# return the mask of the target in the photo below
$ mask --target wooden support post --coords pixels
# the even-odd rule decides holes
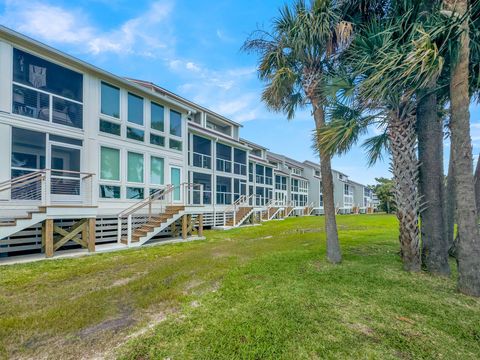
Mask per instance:
[[[198,226],[198,236],[201,237],[203,236],[203,214],[200,214],[198,218],[199,223]]]
[[[182,218],[182,238],[185,239],[187,238],[187,234],[188,220],[188,216],[186,215],[185,214]]]
[[[96,233],[95,229],[96,219],[94,218],[90,218],[85,226],[87,229],[88,235],[87,239],[88,249],[89,252],[95,252]]]
[[[45,250],[45,254],[47,258],[53,257],[54,253],[53,232],[54,225],[53,224],[53,219],[46,219],[43,224],[44,228],[45,240],[44,238]]]

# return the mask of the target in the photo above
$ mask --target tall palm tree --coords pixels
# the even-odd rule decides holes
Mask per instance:
[[[451,140],[456,192],[456,204],[458,231],[459,238],[456,249],[458,268],[458,287],[461,292],[480,297],[480,237],[474,193],[474,184],[472,152],[472,146],[470,134],[470,117],[469,108],[470,104],[469,81],[470,43],[469,14],[470,8],[467,0],[444,0],[444,7],[447,15],[461,20],[460,28],[461,33],[455,58],[452,58],[450,81],[450,105],[451,115],[450,120]]]
[[[259,56],[258,74],[261,80],[265,82],[265,87],[261,98],[271,110],[285,113],[289,119],[293,118],[297,109],[311,106],[316,130],[322,129],[325,124],[325,98],[321,92],[323,78],[331,56],[340,45],[350,37],[351,27],[349,23],[341,21],[340,12],[335,1],[313,1],[309,7],[303,0],[297,0],[292,7],[285,6],[280,12],[280,16],[273,21],[271,32],[256,31],[244,45],[243,50],[257,52]],[[333,180],[330,154],[320,150],[320,160],[327,241],[327,257],[330,262],[338,264],[341,260],[341,252],[339,244],[335,214]]]
[[[440,275],[449,276],[450,270],[448,259],[449,246],[446,219],[447,213],[444,209],[445,199],[445,189],[443,163],[443,142],[444,138],[442,117],[438,115],[438,84],[437,79],[432,77],[427,84],[416,91],[417,104],[416,113],[416,128],[418,139],[419,177],[419,191],[422,203],[420,215],[421,221],[422,261],[425,267],[429,272]],[[418,1],[415,20],[425,27],[435,26],[435,13],[441,3],[440,0]]]

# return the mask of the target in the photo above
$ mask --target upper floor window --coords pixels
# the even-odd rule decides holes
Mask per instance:
[[[224,134],[230,136],[232,135],[232,128],[230,125],[222,123],[222,122],[214,120],[213,118],[208,115],[207,114],[206,123],[206,127],[208,128]]]
[[[83,75],[79,73],[33,55],[17,49],[13,49],[13,81],[22,84],[73,100],[83,102]]]
[[[143,117],[144,119],[143,98],[140,97],[130,93],[128,93],[128,122],[135,123],[133,124],[143,125],[144,122]]]
[[[20,50],[13,49],[13,65],[12,112],[23,116],[77,128],[83,128],[83,75]]]
[[[173,110],[170,110],[170,134],[176,136],[181,137],[182,135],[182,118],[181,113],[178,112]]]
[[[119,118],[120,116],[120,89],[106,83],[102,82],[101,85],[101,113],[112,117]]]
[[[262,151],[259,149],[253,149],[251,152],[251,154],[258,157],[262,157]]]
[[[218,171],[228,172],[232,172],[232,165],[231,161],[232,157],[232,151],[231,147],[220,143],[217,143],[216,150],[216,158],[217,156],[216,166]]]
[[[193,166],[204,168],[211,169],[211,140],[193,134],[193,155],[192,153],[193,161]]]
[[[237,174],[242,175],[246,175],[246,169],[247,155],[246,151],[235,148],[234,151],[234,173]]]
[[[151,128],[162,132],[164,131],[164,107],[155,103],[151,102]]]

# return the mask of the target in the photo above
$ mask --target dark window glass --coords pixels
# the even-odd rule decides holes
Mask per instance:
[[[55,123],[78,128],[83,128],[83,109],[82,105],[63,99],[53,97],[52,104],[53,108],[52,117],[52,122]]]
[[[33,55],[17,49],[13,49],[13,81],[24,84],[34,88],[41,89],[50,93],[81,102],[83,98],[83,75],[79,73],[53,63]]]
[[[171,139],[169,141],[169,145],[170,149],[178,150],[181,151],[182,149],[182,143],[183,142]]]
[[[139,129],[128,127],[127,128],[127,138],[139,141],[144,141],[144,131]]]
[[[223,159],[226,160],[231,160],[232,156],[231,151],[231,147],[220,143],[217,143],[217,155],[216,153],[217,158]]]
[[[119,199],[120,197],[120,187],[118,186],[104,185],[100,185],[100,197],[103,198],[110,198]]]
[[[119,124],[100,119],[99,126],[99,130],[102,132],[120,136],[121,134],[121,125]]]
[[[212,200],[212,187],[211,183],[212,183],[211,175],[207,174],[193,172],[193,183],[203,185],[203,204],[211,204]],[[193,204],[200,204],[201,189],[194,187],[193,190]]]
[[[46,144],[46,134],[28,130],[16,128],[12,128],[12,147],[11,166],[15,168],[34,169],[45,169]]]
[[[193,150],[194,152],[206,155],[211,155],[211,140],[195,135],[193,135]]]
[[[143,199],[144,197],[144,188],[131,187],[127,187],[126,191],[127,189],[126,195],[127,199]]]
[[[181,137],[182,135],[182,130],[181,115],[180,113],[173,110],[170,110],[170,134],[176,136]]]
[[[28,89],[22,86],[13,85],[12,110],[13,113],[21,115],[46,121],[49,121],[49,109],[50,103],[48,95],[31,89]]]
[[[238,163],[245,164],[246,164],[246,151],[234,148],[234,161]]]
[[[164,132],[164,107],[155,103],[151,102],[151,128],[160,131]]]
[[[119,118],[120,116],[120,89],[111,85],[101,82],[101,113],[112,117]]]
[[[163,147],[165,146],[165,138],[162,136],[156,135],[151,133],[150,136],[150,144],[157,145]]]
[[[232,202],[232,191],[231,178],[225,177],[217,176],[216,191],[217,189],[217,204],[231,204]]]
[[[143,109],[143,98],[139,97],[130,93],[128,95],[128,121],[139,125],[143,125]]]

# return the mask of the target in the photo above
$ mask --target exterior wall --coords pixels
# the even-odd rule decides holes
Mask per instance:
[[[130,82],[107,73],[51,49],[25,39],[12,40],[13,36],[0,30],[0,182],[11,178],[12,128],[26,129],[46,134],[55,135],[82,141],[81,150],[80,171],[95,174],[93,181],[93,193],[99,216],[112,216],[135,203],[139,199],[127,199],[127,187],[143,188],[145,198],[151,189],[157,189],[171,183],[171,168],[175,167],[181,170],[181,182],[192,182],[194,172],[211,175],[212,203],[208,210],[223,211],[229,204],[217,204],[217,176],[230,178],[233,193],[235,180],[242,181],[247,195],[256,194],[259,187],[266,188],[265,199],[281,197],[290,202],[296,196],[308,196],[305,205],[313,203],[314,207],[321,207],[319,168],[303,164],[282,155],[271,154],[271,159],[264,147],[240,139],[240,125],[176,95],[167,92],[167,95],[150,83]],[[81,74],[83,78],[83,93],[81,104],[83,108],[83,128],[76,128],[13,113],[13,47]],[[216,146],[219,142],[232,147],[232,158],[234,148],[245,150],[247,166],[246,175],[220,171],[217,167]],[[207,138],[211,141],[211,169],[194,167],[191,145],[193,134]],[[116,180],[102,179],[101,164],[101,147],[119,150],[120,178]],[[101,114],[101,92],[102,82],[118,88],[120,93],[120,109],[118,117]],[[143,155],[143,182],[128,182],[127,160],[129,152]],[[141,97],[143,101],[143,125],[128,122],[128,93]],[[164,107],[164,131],[154,130],[151,125],[151,101]],[[161,158],[164,162],[164,184],[153,184],[151,177],[151,157]],[[335,207],[344,208],[344,182],[338,178],[338,172],[334,170]],[[181,137],[175,137],[170,133],[171,110],[181,113]],[[258,183],[256,164],[272,169],[272,183]],[[101,185],[120,186],[120,198],[102,198],[100,191]],[[99,124],[100,118],[120,126],[121,136],[100,131]],[[127,138],[127,127],[143,131],[144,141]],[[286,190],[275,189],[275,175],[287,177]],[[150,144],[150,134],[164,137],[164,146]],[[181,141],[183,149],[177,150],[168,148],[170,139]],[[359,187],[355,194],[355,204],[363,204],[363,188]],[[294,180],[307,181],[307,185],[302,191],[293,188]],[[20,206],[6,201],[1,209],[11,210]],[[208,128],[207,119],[213,120],[220,128]],[[43,91],[24,84],[20,85],[38,93]],[[231,129],[229,136],[222,133],[222,126]],[[0,196],[2,200],[9,199],[9,193],[3,192]],[[250,162],[254,168],[250,178],[248,167]],[[51,150],[46,150],[45,158],[49,158]]]
[[[86,71],[79,66],[78,68],[59,63],[57,59],[50,57],[47,51],[39,52],[4,41],[0,41],[0,92],[0,127],[1,131],[0,154],[0,181],[10,179],[11,147],[12,140],[11,131],[12,127],[53,135],[61,136],[82,141],[80,171],[97,174],[93,181],[94,197],[98,198],[99,214],[106,213],[115,213],[139,200],[126,199],[125,190],[128,183],[126,179],[126,160],[128,151],[144,154],[143,183],[130,185],[143,187],[146,195],[151,184],[149,182],[150,168],[150,156],[156,156],[164,159],[164,184],[170,183],[170,166],[177,166],[182,169],[182,181],[187,181],[186,163],[187,149],[186,145],[187,135],[186,118],[187,110],[179,104],[167,102],[154,96],[149,96],[140,89],[133,87],[127,87],[122,83],[111,78],[104,78]],[[54,123],[12,113],[13,47],[17,48],[40,58],[83,74],[83,129]],[[112,182],[100,180],[100,149],[103,145],[120,150],[120,180]],[[150,100],[164,106],[165,112],[165,148],[149,144],[150,124]],[[100,86],[102,80],[120,89],[120,117],[115,119],[102,115],[100,111]],[[169,133],[168,135],[170,109],[180,112],[182,116],[182,137],[178,139],[183,143],[182,151],[168,149]],[[143,126],[136,126],[127,122],[127,97],[129,92],[143,98],[144,113]],[[99,199],[99,183],[121,186],[121,199]],[[121,126],[122,137],[99,132],[99,118],[109,120]],[[141,142],[125,138],[127,125],[140,129],[144,131],[145,140]],[[31,88],[23,84],[21,88]],[[37,93],[42,90],[33,89]],[[49,157],[48,149],[45,157]]]

